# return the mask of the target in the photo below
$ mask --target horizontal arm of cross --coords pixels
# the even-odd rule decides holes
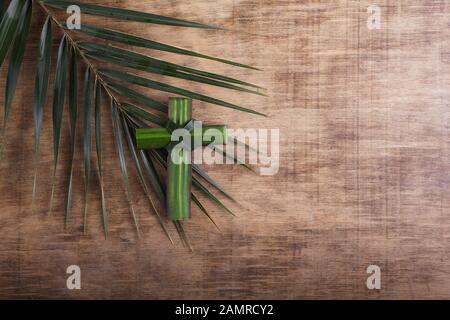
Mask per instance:
[[[164,148],[170,144],[172,133],[166,128],[144,128],[136,130],[136,141],[138,149],[153,149]],[[208,145],[213,143],[222,144],[227,141],[227,127],[223,125],[204,126],[199,130],[194,129],[190,131],[192,141],[200,141],[202,145]],[[221,135],[222,139],[216,140],[217,135]]]

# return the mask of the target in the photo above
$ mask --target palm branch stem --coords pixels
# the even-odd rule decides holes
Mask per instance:
[[[97,69],[92,63],[86,56],[84,52],[80,49],[77,43],[72,36],[70,30],[66,29],[59,21],[54,15],[51,11],[42,1],[38,0],[32,0],[37,2],[42,9],[59,28],[69,41],[71,45],[79,55],[85,63],[88,68],[90,69],[94,76],[99,82],[109,97],[121,108],[121,104],[118,100],[112,93],[107,85],[106,81],[102,77],[99,73]]]

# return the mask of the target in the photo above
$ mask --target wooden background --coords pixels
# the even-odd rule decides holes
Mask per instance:
[[[33,167],[33,130],[32,99],[38,37],[43,19],[41,11],[36,7],[27,55],[7,133],[5,155],[0,165],[0,298],[132,298],[143,299],[358,298],[449,298],[450,280],[449,242],[450,230],[450,119],[449,104],[450,72],[450,3],[444,0],[363,1],[311,0],[195,0],[191,1],[141,0],[94,0],[98,3],[147,11],[223,26],[237,31],[204,31],[121,22],[100,18],[97,23],[179,46],[260,66],[264,72],[253,72],[191,58],[155,53],[160,57],[250,80],[268,88],[269,98],[240,94],[202,86],[183,83],[185,87],[228,99],[269,114],[267,119],[196,102],[196,117],[216,123],[226,122],[235,128],[279,128],[281,133],[280,170],[276,176],[263,177],[232,166],[207,167],[208,171],[237,198],[240,206],[229,204],[239,215],[234,219],[207,201],[207,206],[222,228],[222,235],[197,211],[186,227],[195,251],[191,254],[179,243],[171,246],[152,216],[133,172],[132,177],[134,204],[142,225],[143,237],[138,240],[127,208],[122,181],[111,135],[108,106],[104,110],[107,206],[110,213],[110,237],[105,241],[102,233],[96,180],[89,201],[89,235],[82,236],[83,185],[81,153],[77,155],[73,216],[70,229],[64,231],[62,219],[67,181],[68,147],[63,148],[58,174],[55,211],[52,217],[47,216],[52,165],[52,141],[50,102],[46,109],[41,161],[38,172],[38,208],[31,213],[31,194]],[[382,272],[382,290],[369,291],[366,287],[366,267],[372,264],[380,265]],[[78,264],[82,271],[82,290],[66,290],[66,267]],[[381,30],[369,30],[367,7],[373,2],[381,8]],[[164,101],[168,95],[143,90]],[[1,70],[0,87],[5,87],[5,66]],[[62,142],[67,144],[67,121]],[[4,94],[1,88],[0,102],[3,106]]]

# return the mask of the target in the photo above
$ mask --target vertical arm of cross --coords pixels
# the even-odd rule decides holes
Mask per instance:
[[[192,169],[189,151],[182,148],[174,150],[170,147],[167,163],[167,172],[168,176],[167,191],[167,211],[170,218],[175,221],[185,220],[190,218],[191,214],[191,208],[190,204],[191,196],[191,191]],[[192,118],[192,103],[190,99],[182,98],[171,98],[169,104],[168,117],[171,122],[180,128],[186,125]],[[174,161],[173,156],[178,156],[180,161]],[[173,154],[175,151],[177,154]]]

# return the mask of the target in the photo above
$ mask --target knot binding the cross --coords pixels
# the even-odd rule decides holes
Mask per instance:
[[[164,148],[168,150],[167,169],[168,174],[167,193],[167,210],[169,218],[174,221],[179,221],[189,219],[191,215],[190,201],[191,199],[191,181],[192,175],[191,154],[191,150],[196,147],[195,141],[201,141],[200,145],[211,144],[223,144],[227,139],[227,130],[226,126],[220,125],[202,127],[201,130],[196,130],[192,116],[192,103],[191,99],[185,98],[174,97],[169,100],[168,122],[165,127],[159,128],[144,128],[136,130],[136,141],[138,149],[159,149]],[[186,129],[190,134],[190,142],[187,143],[188,147],[178,148],[174,148],[181,143],[178,141],[172,141],[172,133],[178,129]],[[215,132],[220,132],[222,137],[221,141],[215,141],[212,135],[205,134],[211,129],[218,130]],[[173,156],[175,156],[183,161],[174,161]]]

